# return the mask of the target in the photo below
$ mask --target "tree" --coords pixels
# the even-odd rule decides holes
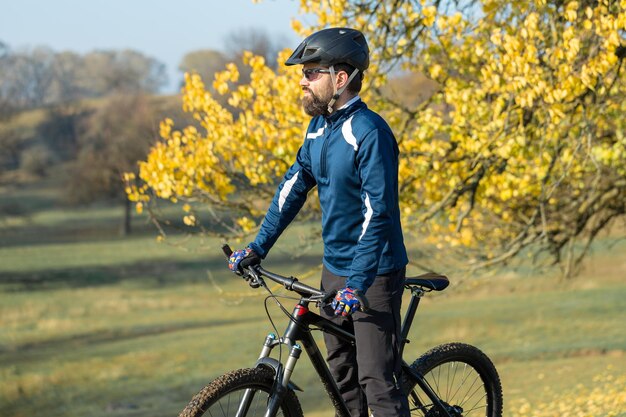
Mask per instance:
[[[200,75],[201,79],[208,80],[213,79],[215,73],[222,70],[228,61],[228,59],[222,52],[209,49],[190,51],[189,53],[185,54],[178,68],[182,73],[190,73],[194,72]]]
[[[83,57],[76,53],[69,51],[65,51],[56,54],[52,69],[53,69],[54,77],[53,85],[51,89],[51,94],[50,101],[54,103],[66,103],[73,102],[86,96],[87,89],[81,85],[82,79],[87,77],[82,74],[83,68]]]
[[[473,269],[503,264],[526,252],[562,266],[565,276],[572,273],[597,235],[626,214],[626,108],[624,74],[626,15],[626,0],[577,1],[541,0],[522,2],[442,0],[381,2],[377,0],[337,2],[304,0],[300,12],[318,15],[317,26],[305,28],[295,20],[294,27],[302,36],[325,26],[353,26],[367,33],[373,63],[366,76],[365,101],[386,116],[396,134],[401,151],[400,172],[401,203],[407,235],[427,236],[438,254],[461,250]],[[204,131],[188,128],[176,131],[169,120],[162,122],[162,141],[156,144],[140,167],[140,181],[131,191],[132,198],[144,204],[154,196],[179,201],[200,199],[210,206],[237,208],[239,215],[230,228],[243,234],[256,228],[267,202],[259,209],[258,198],[270,199],[276,183],[299,148],[305,119],[298,105],[298,69],[270,69],[262,58],[244,55],[244,62],[252,71],[250,84],[235,86],[240,71],[233,65],[215,76],[213,88],[239,110],[237,116],[221,107],[198,77],[187,76],[183,104],[202,124]],[[388,75],[397,70],[426,74],[439,86],[429,99],[409,106],[384,93]]]
[[[79,148],[78,155],[69,168],[68,201],[75,203],[86,203],[106,199],[111,199],[123,202],[125,208],[121,231],[123,235],[131,233],[131,205],[124,191],[123,173],[136,171],[136,161],[146,153],[156,134],[153,121],[154,111],[145,95],[120,95],[114,96],[82,122],[78,132]]]
[[[266,31],[256,28],[248,28],[231,31],[224,39],[224,52],[208,49],[192,51],[186,54],[179,65],[179,70],[184,73],[194,72],[199,74],[202,80],[208,81],[213,79],[214,75],[223,69],[227,63],[232,62],[236,64],[240,71],[239,83],[249,83],[249,72],[242,61],[244,50],[264,58],[271,68],[276,69],[276,56],[286,41],[281,37],[272,38]]]
[[[52,66],[54,61],[54,53],[50,48],[39,47],[20,53],[5,52],[0,62],[0,100],[10,101],[15,108],[33,108],[46,104],[53,78]]]
[[[69,102],[88,97],[99,97],[119,93],[157,93],[167,80],[164,64],[133,50],[111,51],[94,51],[82,56],[72,52],[56,53],[49,48],[41,47],[13,52],[5,45],[0,43],[0,103],[10,102],[14,109],[24,109]]]
[[[8,53],[9,52],[9,48],[7,44],[0,40],[0,59],[4,58]]]
[[[285,38],[281,36],[272,38],[265,30],[257,28],[247,28],[243,29],[238,29],[231,32],[226,36],[224,42],[227,55],[236,62],[241,65],[244,51],[252,52],[255,55],[263,57],[268,65],[273,69],[276,69],[278,63],[276,59],[279,52],[283,49],[286,44]]]
[[[3,121],[9,117],[14,111],[14,107],[6,96],[3,91],[7,86],[0,82],[0,121]],[[6,61],[8,60],[9,50],[8,46],[4,42],[0,41],[0,70],[5,70],[6,66]]]
[[[167,82],[167,78],[164,64],[155,59],[146,56],[139,52],[131,50],[101,50],[86,54],[83,58],[84,67],[81,76],[81,87],[86,91],[90,91],[92,96],[101,96],[113,93],[135,94],[140,93],[156,93]]]

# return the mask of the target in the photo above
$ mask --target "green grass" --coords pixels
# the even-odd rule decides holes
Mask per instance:
[[[15,218],[1,227],[0,248],[0,415],[8,417],[27,416],[175,416],[197,390],[226,370],[253,365],[266,333],[273,331],[265,315],[263,290],[253,290],[226,270],[217,239],[191,239],[184,249],[155,241],[155,234],[142,227],[137,235],[123,240],[115,233],[120,208],[100,206],[89,209],[70,209],[57,205],[53,195],[44,190],[23,189],[17,200],[28,206],[28,220]],[[626,251],[623,243],[605,251],[601,241],[579,277],[569,281],[560,280],[558,275],[508,274],[454,281],[450,288],[440,294],[429,294],[419,309],[405,357],[414,358],[429,347],[452,340],[475,344],[492,357],[500,373],[505,391],[506,416],[519,408],[520,401],[550,401],[561,393],[569,393],[579,384],[592,388],[598,375],[626,375],[626,323],[623,312],[626,308]],[[320,245],[314,246],[298,261],[287,256],[306,231],[306,225],[290,229],[265,265],[282,274],[304,274],[319,264]],[[307,389],[299,395],[307,416],[331,415],[330,406],[306,358],[297,367],[294,382]],[[268,305],[280,332],[286,323],[272,302]],[[314,286],[320,273],[313,271],[304,280]]]

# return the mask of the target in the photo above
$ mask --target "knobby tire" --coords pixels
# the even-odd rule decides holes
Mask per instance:
[[[197,417],[205,415],[211,417],[234,417],[237,412],[241,398],[248,389],[255,390],[255,395],[245,417],[264,416],[269,396],[274,384],[274,371],[261,367],[259,368],[241,369],[229,372],[217,378],[201,390],[191,401],[179,415],[179,417]],[[302,417],[303,413],[298,399],[292,390],[288,390],[283,400],[277,415],[287,417]]]
[[[501,383],[495,367],[489,358],[477,348],[470,345],[459,343],[450,343],[435,347],[418,358],[410,367],[414,371],[422,375],[434,391],[446,405],[460,407],[463,411],[451,411],[452,415],[463,417],[501,417],[503,404]],[[431,401],[411,379],[405,375],[403,381],[405,392],[408,396],[412,416],[421,417],[436,417],[440,415],[433,406]]]

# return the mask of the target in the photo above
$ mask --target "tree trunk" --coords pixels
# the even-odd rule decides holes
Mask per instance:
[[[127,236],[131,234],[132,209],[132,205],[130,200],[126,196],[124,199],[124,217],[122,226],[120,232],[121,236]]]

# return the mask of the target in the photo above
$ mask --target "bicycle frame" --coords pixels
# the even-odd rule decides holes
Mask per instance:
[[[339,416],[351,416],[326,363],[311,332],[311,326],[353,343],[355,339],[353,334],[344,330],[333,322],[309,310],[310,300],[303,296],[293,310],[290,321],[282,338],[277,338],[272,334],[267,337],[258,360],[256,366],[271,366],[276,371],[276,382],[266,410],[265,417],[271,417],[275,416],[287,389],[293,388],[297,389],[290,381],[291,375],[300,356],[303,347],[320,379]],[[402,353],[405,345],[408,341],[407,336],[421,298],[425,291],[417,286],[408,285],[412,292],[411,299],[402,325],[401,334],[400,353]],[[420,388],[439,410],[439,415],[452,417],[444,405],[421,375],[417,373],[403,360],[402,369]],[[284,366],[278,361],[269,357],[273,349],[280,345],[288,346],[289,356]],[[243,415],[249,406],[253,393],[247,392],[241,402],[238,415]]]

